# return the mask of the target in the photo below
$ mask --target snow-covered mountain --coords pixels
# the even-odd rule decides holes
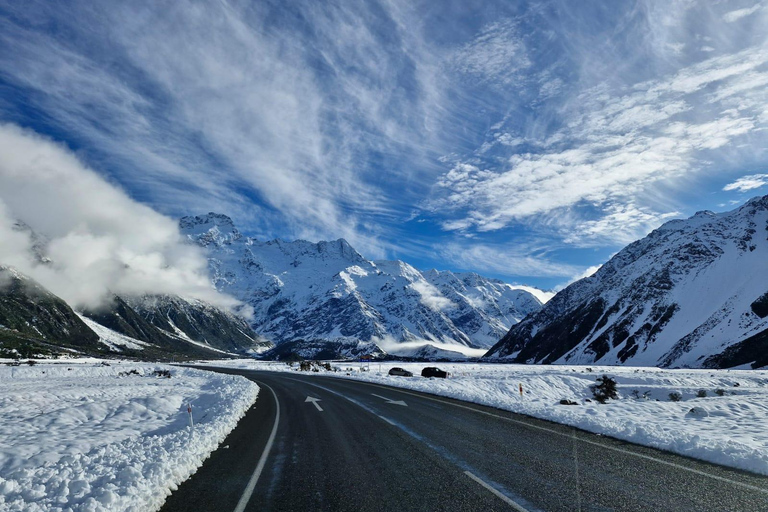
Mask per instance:
[[[704,211],[688,219],[667,222],[644,238],[627,246],[591,276],[574,283],[560,292],[539,311],[512,327],[505,337],[490,350],[486,357],[529,363],[583,363],[653,365],[668,367],[728,367],[750,363],[763,367],[768,361],[768,196],[753,199],[734,211],[720,214]]]
[[[277,240],[262,242],[242,235],[227,216],[211,213],[199,216],[180,219],[180,229],[189,239],[207,250],[212,281],[217,289],[246,303],[253,308],[252,326],[257,333],[275,343],[303,341],[308,343],[329,342],[357,348],[359,342],[374,342],[386,352],[402,354],[446,350],[479,356],[506,332],[510,326],[541,307],[541,302],[530,291],[478,275],[434,271],[422,272],[401,261],[370,261],[363,257],[344,240],[314,243],[300,240],[292,242]]]

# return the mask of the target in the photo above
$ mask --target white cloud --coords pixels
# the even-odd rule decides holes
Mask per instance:
[[[531,62],[527,54],[524,41],[520,34],[516,23],[510,19],[491,23],[484,27],[474,39],[457,49],[451,59],[451,65],[457,70],[465,74],[472,75],[491,82],[508,83],[515,80],[521,71],[531,66]],[[554,90],[559,85],[554,81],[551,86]]]
[[[428,107],[439,103],[439,81],[432,78],[439,64],[421,57],[420,41],[402,27],[387,35],[402,42],[398,52],[383,44],[379,28],[382,22],[391,23],[387,10],[404,9],[396,3],[380,8],[365,4],[307,3],[296,8],[312,22],[312,30],[298,35],[292,28],[271,25],[267,6],[223,2],[203,3],[182,0],[164,9],[149,1],[90,6],[67,13],[42,2],[17,11],[20,17],[35,16],[36,24],[15,23],[11,18],[0,18],[0,66],[5,80],[31,91],[30,99],[72,137],[130,171],[114,173],[128,190],[176,215],[192,213],[190,209],[221,211],[252,222],[271,235],[312,239],[343,237],[370,254],[382,254],[378,224],[364,219],[398,216],[403,195],[382,194],[379,170],[361,164],[369,150],[388,155],[406,154],[417,164],[433,132],[435,113]],[[388,168],[393,180],[402,177],[416,184],[421,178],[419,165],[412,169]],[[413,78],[415,92],[406,92],[398,80]],[[80,45],[59,35],[70,31],[88,44]],[[55,33],[37,29],[48,22],[63,28]],[[267,207],[254,207],[254,195]]]
[[[768,185],[768,174],[756,174],[742,177],[731,183],[730,183],[723,187],[723,191],[734,191],[745,192],[763,187],[763,186]]]
[[[547,291],[532,287],[528,286],[520,285],[509,285],[513,288],[522,290],[532,294],[543,304],[547,303],[550,300],[557,294],[553,291]]]
[[[577,219],[569,222],[565,218],[561,228],[564,238],[564,242],[580,246],[603,245],[607,241],[625,245],[641,238],[666,221],[681,216],[681,213],[676,211],[664,213],[659,213],[631,202],[626,204],[609,204],[601,215],[592,220]]]
[[[176,222],[133,200],[82,164],[69,150],[29,131],[5,123],[0,126],[0,263],[16,267],[74,306],[96,306],[112,293],[131,295],[150,293],[165,293],[197,298],[225,306],[234,306],[236,301],[215,292],[207,278],[207,260],[197,249],[184,243],[179,234]],[[53,262],[41,265],[31,253],[33,241],[28,234],[13,228],[17,219],[22,221],[46,239],[46,253]]]
[[[578,268],[572,265],[553,262],[539,249],[521,244],[511,244],[504,246],[492,246],[479,243],[466,247],[452,243],[441,248],[441,256],[448,261],[460,268],[472,269],[478,272],[489,272],[509,276],[548,277],[555,277],[570,276],[577,272]]]
[[[723,15],[723,20],[728,23],[732,23],[737,21],[756,12],[762,8],[762,5],[759,3],[751,7],[730,11]]]
[[[571,277],[568,281],[555,287],[555,291],[558,292],[562,290],[571,284],[575,282],[585,278],[590,277],[596,273],[602,266],[602,264],[588,267],[587,268]]]
[[[440,312],[455,306],[455,304],[449,299],[443,296],[437,288],[425,281],[415,281],[409,286],[421,295],[420,302],[434,311]]]
[[[569,239],[613,237],[614,242],[623,243],[655,227],[672,213],[657,213],[636,201],[639,196],[648,196],[653,187],[672,184],[699,171],[712,150],[722,151],[740,137],[765,129],[765,76],[756,69],[768,65],[768,49],[757,46],[735,54],[720,56],[683,68],[666,78],[640,83],[612,94],[602,85],[586,91],[567,109],[565,126],[538,143],[538,152],[513,154],[502,169],[487,169],[474,164],[459,162],[437,182],[443,193],[431,206],[436,209],[446,209],[455,213],[442,224],[445,229],[492,231],[557,211],[574,215],[574,206],[590,204],[605,212],[597,219],[589,216]],[[613,229],[624,224],[626,229]]]

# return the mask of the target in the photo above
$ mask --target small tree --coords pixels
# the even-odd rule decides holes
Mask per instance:
[[[617,386],[617,382],[613,379],[606,375],[604,375],[596,380],[597,383],[589,387],[590,388],[596,401],[604,405],[608,399],[618,399]]]

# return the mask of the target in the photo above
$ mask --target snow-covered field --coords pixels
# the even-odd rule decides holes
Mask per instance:
[[[582,429],[716,463],[768,475],[768,371],[740,370],[666,370],[647,368],[481,364],[371,363],[369,371],[360,371],[361,363],[333,363],[341,372],[319,372],[311,375],[330,375],[392,385],[478,403],[578,427]],[[619,398],[602,405],[594,401],[590,386],[604,373],[617,381]],[[232,361],[226,366],[277,371],[298,371],[298,365],[290,367],[285,363],[242,361]],[[452,373],[449,379],[427,379],[418,376],[425,366],[437,366]],[[388,376],[387,372],[394,365],[414,372],[412,378]],[[680,393],[680,401],[670,401],[670,393]],[[562,399],[573,401],[578,405],[559,405]],[[518,390],[521,384],[524,392],[522,398]]]
[[[119,510],[148,511],[157,510],[172,490],[192,474],[235,426],[256,399],[259,387],[244,378],[155,364],[110,362],[110,366],[103,366],[98,362],[61,361],[56,363],[39,363],[34,366],[0,366],[0,511],[78,511]],[[187,403],[192,405],[194,428],[189,428]],[[170,378],[155,375],[155,370],[170,370]]]

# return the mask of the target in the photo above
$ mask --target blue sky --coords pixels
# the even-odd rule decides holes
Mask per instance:
[[[0,121],[28,129],[67,145],[83,162],[138,201],[170,217],[215,211],[230,215],[243,232],[262,238],[346,239],[368,258],[399,258],[419,267],[470,271],[549,289],[568,282],[667,220],[705,209],[725,211],[756,195],[768,193],[768,5],[756,1],[520,2],[498,1],[239,1],[0,2]]]

